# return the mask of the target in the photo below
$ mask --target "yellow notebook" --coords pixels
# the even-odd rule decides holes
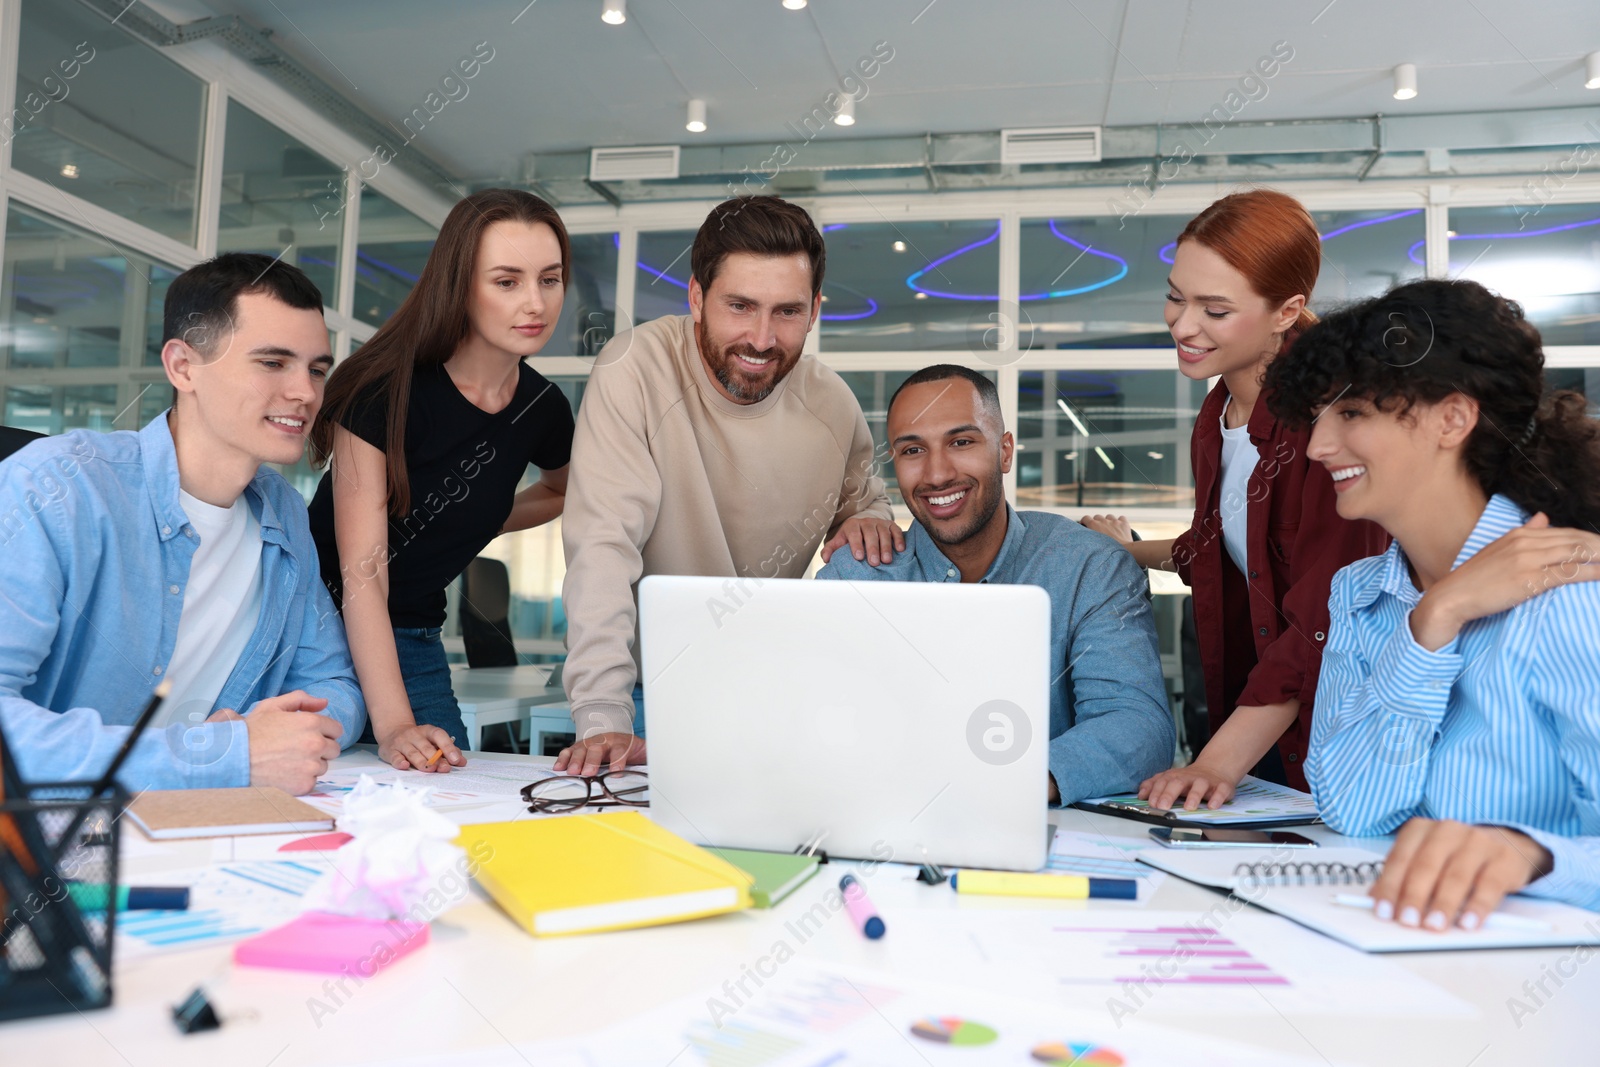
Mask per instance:
[[[639,812],[608,812],[464,826],[456,842],[474,856],[488,855],[479,865],[476,880],[512,918],[531,933],[540,936],[614,930],[680,921],[749,908],[751,876],[728,862],[658,826]]]

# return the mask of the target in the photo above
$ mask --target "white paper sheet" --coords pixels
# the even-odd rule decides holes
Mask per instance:
[[[939,1067],[944,1064],[1015,1063],[1143,1067],[1181,1063],[1188,1067],[1304,1067],[1314,1061],[1138,1021],[1117,1028],[1104,1011],[1060,1009],[967,987],[942,985],[885,973],[795,960],[781,965],[774,977],[758,986],[706,990],[581,1038],[519,1045],[517,1051],[526,1063],[629,1067],[650,1064],[678,1067],[883,1067]],[[406,1067],[490,1067],[509,1062],[504,1047],[476,1053],[427,1056],[401,1062]]]
[[[986,988],[1013,989],[1035,997],[1041,980],[1055,982],[1062,1003],[1081,1003],[1086,994],[1136,1010],[1153,1000],[1176,1012],[1426,1015],[1472,1015],[1471,1006],[1392,962],[1356,951],[1236,900],[1220,897],[1208,912],[1072,910],[905,910],[896,916],[896,964],[931,976],[962,975]]]

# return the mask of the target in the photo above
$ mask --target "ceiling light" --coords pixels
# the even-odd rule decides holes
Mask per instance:
[[[1164,458],[1164,453],[1152,450],[1147,452],[1148,457],[1155,460],[1160,460]]]
[[[927,293],[918,290],[915,294],[914,299],[921,300],[927,299]]]
[[[855,124],[855,100],[853,96],[844,95],[840,109],[834,118],[834,122],[841,126],[851,126]]]
[[[907,249],[906,243],[902,240],[895,240],[892,244],[893,251],[897,253],[904,253]]]
[[[602,0],[602,21],[610,25],[622,25],[626,20],[626,0]]]
[[[1096,446],[1094,451],[1109,469],[1115,470],[1115,465],[1103,448]]]
[[[807,0],[782,0],[782,5],[785,9],[798,11],[807,7]]]
[[[1586,61],[1586,76],[1585,87],[1589,89],[1600,89],[1600,50],[1588,54]]]
[[[71,179],[76,179],[79,175],[79,169],[76,164],[68,163],[63,165],[60,172],[63,177]]]
[[[688,131],[698,133],[705,132],[707,128],[706,115],[707,114],[705,100],[693,99],[688,102],[686,127]]]
[[[1409,100],[1417,97],[1417,69],[1414,64],[1406,63],[1394,67],[1394,88],[1393,97],[1398,100]]]
[[[1057,397],[1056,404],[1072,423],[1079,433],[1086,437],[1090,435],[1090,431],[1064,399]]]

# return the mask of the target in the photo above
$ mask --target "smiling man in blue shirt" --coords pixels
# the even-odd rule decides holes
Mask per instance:
[[[166,297],[162,361],[176,396],[174,407],[137,432],[97,433],[81,430],[34,442],[0,464],[0,721],[21,775],[34,782],[90,779],[102,774],[159,682],[174,687],[118,776],[129,790],[272,785],[293,793],[307,793],[330,759],[361,733],[365,713],[342,628],[321,579],[303,500],[267,463],[291,464],[299,460],[332,363],[319,290],[297,269],[266,256],[229,253],[175,278]]]
[[[1159,660],[1159,646],[1142,570],[1114,540],[1062,517],[1040,512],[1019,513],[1004,502],[1002,478],[1012,463],[1015,441],[1004,429],[996,386],[983,375],[956,365],[936,365],[916,372],[894,393],[887,416],[888,435],[901,492],[916,521],[906,535],[907,550],[873,568],[840,552],[817,574],[820,579],[1036,584],[1051,596],[1051,653],[1058,670],[1051,685],[1050,800],[1061,803],[1137,789],[1139,781],[1170,766],[1176,742]]]

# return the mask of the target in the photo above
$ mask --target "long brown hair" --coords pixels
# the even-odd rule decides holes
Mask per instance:
[[[387,412],[387,446],[385,450],[390,513],[399,516],[410,510],[410,490],[405,454],[406,419],[415,367],[439,366],[449,360],[470,331],[468,308],[479,244],[488,227],[499,221],[547,224],[555,234],[561,253],[563,286],[570,282],[571,250],[567,231],[553,206],[526,191],[489,188],[457,202],[446,219],[416,285],[395,312],[360,349],[341,362],[327,383],[324,402],[310,434],[312,465],[321,468],[331,459],[334,432],[357,402],[382,382]]]
[[[1313,219],[1302,204],[1290,195],[1263,188],[1229,195],[1214,202],[1188,223],[1176,243],[1192,239],[1212,250],[1247,279],[1255,293],[1277,308],[1294,295],[1304,295],[1309,302],[1320,271],[1321,239]],[[1302,309],[1290,332],[1303,331],[1318,320],[1308,307]]]

